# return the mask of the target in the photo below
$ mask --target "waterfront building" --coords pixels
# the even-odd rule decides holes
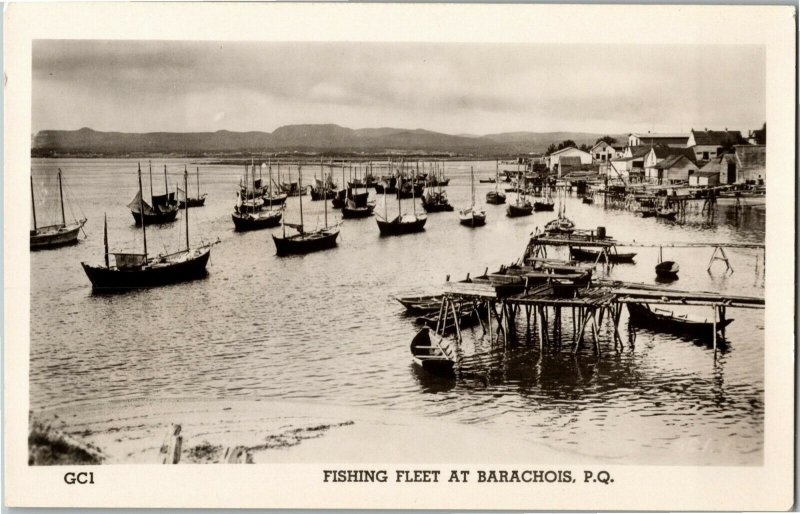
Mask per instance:
[[[548,167],[550,172],[556,172],[561,157],[579,157],[582,164],[588,165],[592,163],[592,154],[586,152],[574,147],[568,147],[551,153],[548,157]]]
[[[677,133],[630,133],[628,139],[628,146],[632,147],[641,146],[667,146],[675,148],[684,148],[688,146],[689,138],[689,134]]]
[[[715,158],[722,153],[725,149],[737,144],[745,142],[740,131],[729,131],[726,129],[722,131],[710,131],[706,129],[702,131],[691,130],[688,142],[686,146],[692,149],[697,161],[708,161]]]

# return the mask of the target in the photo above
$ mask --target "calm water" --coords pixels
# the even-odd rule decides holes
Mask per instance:
[[[634,344],[616,352],[605,327],[602,355],[596,356],[589,345],[575,358],[567,347],[539,352],[536,344],[507,347],[481,338],[480,330],[466,332],[464,377],[454,381],[434,378],[412,367],[408,346],[417,328],[392,296],[410,292],[435,292],[448,273],[456,280],[514,261],[521,255],[531,231],[554,217],[552,213],[536,213],[528,218],[506,219],[504,206],[487,205],[488,225],[477,230],[459,226],[456,213],[431,213],[424,233],[381,239],[374,219],[345,220],[337,249],[299,257],[277,258],[269,230],[236,234],[230,217],[241,167],[201,165],[201,190],[209,195],[205,207],[190,210],[191,241],[221,239],[212,252],[208,278],[190,283],[113,295],[94,295],[79,263],[103,261],[103,213],[107,213],[111,249],[141,249],[141,236],[126,205],[137,193],[136,160],[33,160],[33,174],[37,187],[37,212],[40,223],[57,219],[56,167],[64,169],[72,211],[88,216],[87,238],[74,247],[31,253],[32,318],[30,388],[32,409],[76,401],[145,398],[232,398],[297,400],[407,411],[463,423],[502,426],[510,437],[536,439],[556,448],[626,463],[668,461],[685,454],[687,462],[760,464],[763,443],[764,319],[760,310],[729,310],[728,347],[716,356],[707,345],[639,329]],[[573,195],[565,199],[567,215],[582,229],[602,225],[616,239],[647,241],[764,241],[765,213],[763,206],[738,213],[721,207],[713,223],[694,213],[683,224],[634,217],[631,213],[584,204]],[[752,250],[727,250],[736,273],[723,275],[724,264],[717,263],[712,274],[705,272],[711,249],[665,249],[665,258],[680,262],[680,279],[670,287],[763,295],[763,275]],[[477,184],[477,178],[494,174],[494,163],[448,163],[448,195],[456,208],[469,203],[469,166],[476,167],[477,197],[482,200],[492,184]],[[614,266],[609,273],[612,278],[653,283],[658,249],[640,249],[635,264]],[[178,248],[183,242],[183,212],[172,226],[148,228],[149,251]],[[182,180],[183,161],[154,161],[155,194],[164,191],[163,164],[168,163],[170,188]],[[305,224],[323,223],[323,203],[304,198]],[[299,222],[298,198],[290,198],[285,216],[290,221]],[[304,169],[306,181],[319,167]],[[396,212],[397,200],[389,201],[389,213]],[[623,337],[627,337],[627,321],[623,313]],[[150,182],[144,174],[145,196]]]

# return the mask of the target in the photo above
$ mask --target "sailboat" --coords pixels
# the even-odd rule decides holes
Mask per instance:
[[[555,203],[550,194],[550,190],[549,186],[546,186],[543,191],[541,197],[535,200],[533,206],[535,211],[553,211]]]
[[[207,194],[200,194],[199,167],[197,167],[196,170],[197,192],[197,196],[193,198],[188,196],[188,191],[184,191],[177,187],[178,197],[178,205],[180,209],[184,209],[188,207],[200,207],[204,206],[205,201]]]
[[[175,200],[175,194],[168,191],[167,178],[167,170],[165,164],[164,168],[165,188],[165,195],[153,195],[152,176],[152,168],[150,165],[150,176],[151,198],[152,206],[143,200],[141,187],[136,197],[128,204],[137,226],[142,225],[142,218],[145,224],[161,224],[171,222],[175,220],[178,212],[178,204]]]
[[[342,207],[342,218],[362,218],[372,216],[375,205],[375,201],[369,202],[368,199],[369,192],[366,187],[366,181],[360,182],[356,173],[356,180],[351,182],[352,188],[348,188],[344,205]],[[359,184],[365,189],[365,193],[358,193]]]
[[[391,220],[388,220],[388,215],[386,203],[386,196],[384,192],[384,205],[385,209],[384,216],[376,215],[376,219],[379,229],[381,235],[399,235],[422,231],[427,220],[427,216],[424,214],[417,215],[415,208],[415,201],[412,188],[412,202],[414,210],[412,214],[402,214],[402,208],[401,197],[398,195],[398,216]],[[398,178],[400,186],[402,186],[402,174]]]
[[[302,201],[302,195],[299,195],[300,219],[300,225],[286,223],[284,219],[282,224],[283,230],[282,236],[278,236],[271,234],[276,247],[277,255],[281,256],[293,254],[303,254],[331,248],[336,246],[341,223],[338,223],[332,226],[328,227],[327,210],[327,202],[324,198],[325,210],[325,227],[314,231],[306,232],[304,228]],[[302,190],[302,171],[300,166],[298,166],[298,179],[299,189]],[[295,229],[299,233],[287,236],[286,231],[287,225]]]
[[[274,210],[270,204],[269,209],[263,209],[264,201],[260,194],[256,185],[255,176],[255,169],[253,166],[252,171],[252,195],[249,194],[246,186],[240,190],[238,197],[239,201],[232,214],[232,219],[234,223],[236,231],[248,231],[257,230],[274,227],[280,223],[282,216],[282,207]],[[271,190],[272,186],[271,175],[270,172],[269,198],[272,198]],[[245,165],[245,184],[248,179],[247,165]]]
[[[503,192],[498,190],[499,178],[499,161],[496,161],[495,190],[487,192],[486,197],[486,203],[496,205],[504,204],[506,201],[506,196]]]
[[[531,215],[533,211],[533,205],[525,197],[523,192],[521,195],[521,188],[519,185],[521,181],[518,177],[517,197],[515,203],[507,205],[507,217],[518,217]]]
[[[186,249],[164,255],[160,254],[154,257],[148,255],[146,228],[142,226],[143,243],[144,253],[110,253],[108,245],[107,222],[104,218],[104,265],[93,265],[82,262],[81,264],[91,283],[94,290],[115,290],[158,286],[200,278],[207,274],[206,268],[210,255],[211,247],[219,241],[192,248],[189,242],[189,217],[187,209],[185,213],[186,227]],[[142,196],[141,167],[138,169],[140,210],[144,211]],[[184,173],[185,188],[188,183],[188,173]],[[109,255],[114,255],[114,266],[110,262]]]
[[[459,211],[459,219],[461,224],[467,226],[476,227],[485,225],[486,219],[486,212],[482,209],[476,209],[475,204],[474,168],[471,166],[471,207]]]
[[[334,196],[336,191],[336,185],[333,181],[332,174],[329,174],[326,181],[322,159],[320,159],[320,169],[321,179],[315,178],[315,186],[312,186],[310,193],[312,201],[319,201],[325,198]]]
[[[446,192],[441,189],[444,184],[440,177],[434,174],[428,178],[428,186],[434,185],[435,189],[431,187],[427,187],[421,198],[422,205],[426,212],[434,212],[453,211],[454,207],[449,202]]]
[[[33,220],[34,228],[30,232],[30,248],[35,249],[50,248],[72,244],[77,242],[80,231],[87,220],[85,217],[67,224],[65,216],[62,179],[62,172],[59,168],[58,173],[59,192],[61,216],[61,223],[44,226],[38,226],[37,222],[33,178],[31,176],[31,198],[33,213]]]

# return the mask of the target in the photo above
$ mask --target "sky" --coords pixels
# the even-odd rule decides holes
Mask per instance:
[[[405,43],[137,41],[36,40],[33,49],[32,130],[72,130],[86,127],[103,131],[138,132],[272,131],[285,124],[332,123],[351,128],[391,127],[476,135],[521,131],[573,131],[603,133],[654,132],[687,132],[691,129],[756,129],[765,121],[765,52],[762,46],[718,45],[588,45]]]

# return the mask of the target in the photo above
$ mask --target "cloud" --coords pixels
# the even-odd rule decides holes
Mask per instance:
[[[61,41],[37,40],[33,48],[33,129],[93,127],[102,130],[272,130],[281,124],[331,122],[353,127],[386,126],[421,127],[455,133],[467,131],[481,133],[520,130],[550,130],[623,131],[657,127],[667,130],[689,129],[683,125],[721,124],[742,129],[760,125],[765,117],[765,55],[762,46],[625,46],[389,43],[313,43],[129,41]]]

